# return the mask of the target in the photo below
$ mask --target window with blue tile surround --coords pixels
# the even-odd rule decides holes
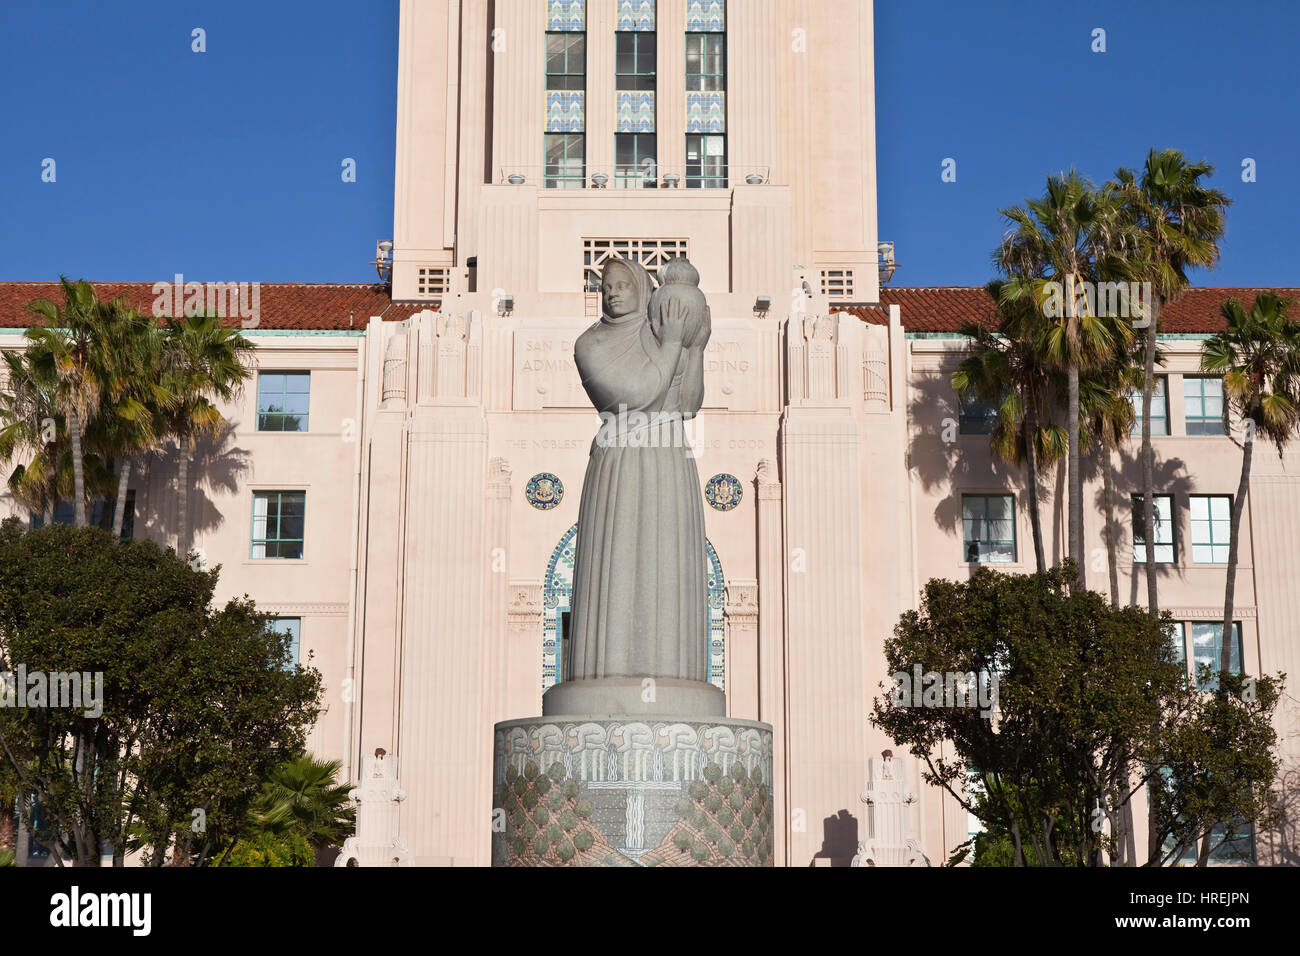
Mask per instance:
[[[585,0],[548,0],[547,17],[547,32],[564,32],[573,31],[580,32],[585,30]]]
[[[725,32],[726,26],[726,0],[688,0],[686,13],[687,21],[687,32]]]
[[[260,491],[254,493],[253,500],[251,556],[252,560],[277,559],[302,559],[304,551],[305,491]]]
[[[288,661],[289,666],[300,664],[301,624],[301,618],[295,617],[278,617],[271,622],[271,627],[277,634],[286,634],[290,636],[290,643]]]
[[[310,372],[260,372],[258,376],[258,431],[291,432],[308,432],[310,396]]]

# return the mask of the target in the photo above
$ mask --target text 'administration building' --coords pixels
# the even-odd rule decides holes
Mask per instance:
[[[329,703],[311,745],[357,775],[360,757],[381,747],[397,757],[404,790],[401,829],[419,863],[488,864],[494,722],[540,713],[542,692],[562,674],[579,498],[597,418],[573,366],[573,340],[600,315],[595,276],[609,256],[636,256],[652,271],[679,254],[696,264],[713,312],[698,460],[705,495],[713,681],[726,690],[729,715],[774,725],[777,863],[845,865],[873,834],[864,795],[890,742],[867,721],[886,677],[882,644],[929,577],[964,578],[985,562],[1009,571],[1033,571],[1023,473],[991,459],[980,409],[959,408],[947,381],[963,347],[955,328],[991,312],[983,289],[880,289],[877,251],[872,4],[865,0],[406,0],[401,5],[392,287],[263,285],[255,384],[227,412],[233,431],[195,455],[189,522],[205,560],[222,565],[222,596],[247,593],[277,615],[325,677]],[[1155,548],[1163,604],[1179,619],[1189,666],[1216,652],[1226,556],[1225,502],[1235,491],[1240,460],[1217,381],[1198,376],[1199,339],[1219,326],[1218,302],[1254,290],[1195,290],[1161,316],[1169,359],[1160,383],[1156,447],[1162,521]],[[1297,459],[1260,450],[1245,515],[1236,603],[1246,672],[1300,671]],[[953,800],[919,783],[917,761],[898,750],[893,770],[916,795],[890,829],[938,865],[968,834],[968,817]],[[175,456],[153,461],[132,487],[134,534],[175,543]],[[1121,596],[1142,601],[1141,551],[1135,575],[1130,495],[1140,490],[1136,444],[1116,455]],[[25,302],[56,293],[49,283],[0,284],[0,347],[20,347]],[[1089,463],[1087,530],[1091,586],[1106,590],[1100,470]],[[1065,466],[1043,478],[1044,528],[1050,561],[1065,552]],[[1288,697],[1279,716],[1288,762],[1300,755],[1300,712]],[[148,309],[151,286],[99,284],[100,296],[124,293]],[[1257,835],[1260,862],[1287,859],[1279,834]]]

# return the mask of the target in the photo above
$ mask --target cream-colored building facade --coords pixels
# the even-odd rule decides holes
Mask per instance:
[[[592,277],[609,255],[636,255],[651,268],[684,253],[697,267],[713,313],[704,405],[696,433],[707,523],[713,680],[726,691],[729,716],[773,725],[778,865],[847,865],[869,833],[869,761],[893,745],[867,719],[887,677],[881,646],[928,578],[971,575],[970,544],[1005,571],[1034,569],[1022,474],[990,459],[986,437],[962,415],[946,380],[962,354],[956,324],[988,308],[981,289],[881,289],[878,268],[872,2],[858,0],[402,0],[398,75],[397,162],[390,293],[356,286],[266,286],[255,341],[258,378],[227,412],[233,430],[196,457],[190,523],[204,560],[222,566],[221,597],[246,593],[297,628],[302,656],[324,673],[328,705],[310,744],[357,776],[360,758],[381,747],[396,757],[404,790],[400,827],[419,864],[485,865],[490,859],[493,723],[541,713],[541,694],[560,674],[581,483],[598,421],[573,366],[573,340],[598,317]],[[1161,566],[1161,602],[1185,623],[1188,646],[1221,614],[1224,568],[1197,544],[1219,527],[1201,497],[1234,494],[1240,453],[1231,438],[1189,433],[1184,376],[1193,379],[1204,322],[1186,305],[1187,333],[1167,339],[1166,437],[1156,438],[1159,480],[1173,497],[1175,560]],[[1246,512],[1236,599],[1247,672],[1300,671],[1297,463],[1260,452]],[[920,784],[915,759],[895,752],[918,799],[907,807],[906,829],[935,866],[968,837],[969,820],[954,800]],[[175,541],[175,457],[156,459],[133,485],[136,535]],[[1139,485],[1133,448],[1118,459],[1121,596],[1141,604],[1145,582],[1133,569],[1129,496]],[[1065,552],[1064,472],[1044,478],[1044,530],[1050,559]],[[1104,556],[1100,474],[1090,469],[1087,547]],[[1279,716],[1287,760],[1300,758],[1300,709],[1288,698]],[[965,518],[1006,506],[1012,509],[1010,542]],[[1258,835],[1261,862],[1295,858],[1274,833]],[[51,293],[37,284],[10,284],[6,303]],[[1107,589],[1104,559],[1088,570],[1091,587]],[[263,415],[289,401],[294,425]],[[0,347],[20,347],[16,328],[0,330]],[[148,285],[120,290],[148,305]],[[9,305],[2,321],[24,324]]]

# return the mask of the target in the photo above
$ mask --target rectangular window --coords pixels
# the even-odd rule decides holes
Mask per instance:
[[[268,491],[254,493],[253,502],[251,555],[253,560],[270,559],[302,559],[304,551],[305,491]]]
[[[89,525],[111,531],[116,513],[116,496],[92,501],[88,515]],[[120,540],[125,541],[133,539],[135,503],[136,493],[134,489],[127,489]],[[53,511],[52,524],[75,525],[75,505],[70,501],[60,501]],[[44,526],[44,514],[36,512],[30,512],[30,526],[33,530]]]
[[[1176,560],[1175,533],[1175,523],[1173,519],[1173,498],[1169,495],[1155,495],[1154,503],[1155,564],[1173,564]],[[1146,551],[1144,531],[1144,504],[1142,495],[1132,495],[1133,546],[1133,562],[1138,563],[1146,563]]]
[[[652,32],[618,32],[616,36],[616,89],[620,91],[656,91],[656,34]]]
[[[691,188],[726,188],[728,184],[726,136],[717,134],[687,134],[686,139],[686,187]]]
[[[585,135],[574,133],[552,133],[545,136],[546,159],[545,174],[545,188],[583,188],[585,181]]]
[[[990,435],[994,430],[998,421],[998,407],[991,402],[972,394],[959,399],[959,433],[970,435]]]
[[[1166,396],[1166,378],[1158,375],[1153,381],[1151,421],[1151,436],[1165,436],[1169,435]],[[1135,414],[1135,418],[1129,434],[1140,437],[1142,429],[1143,395],[1141,388],[1130,391],[1129,395]]]
[[[546,91],[582,91],[586,89],[586,34],[574,32],[547,33]]]
[[[1016,559],[1016,549],[1013,495],[962,495],[963,541],[965,560],[972,563],[1014,563]]]
[[[1229,551],[1232,501],[1231,496],[1207,496],[1197,495],[1190,498],[1192,557],[1194,564],[1227,564]]]
[[[310,389],[310,372],[260,372],[258,378],[258,431],[287,432],[308,432]]]
[[[615,185],[619,188],[656,188],[658,179],[657,168],[657,144],[656,133],[621,133],[615,135],[616,145],[616,164]]]
[[[1185,376],[1183,380],[1186,433],[1190,436],[1210,436],[1227,434],[1222,380],[1218,378]]]
[[[1223,621],[1211,622],[1190,622],[1193,673],[1199,690],[1210,691],[1217,689],[1217,677],[1221,664]],[[1232,645],[1230,649],[1230,674],[1242,674],[1243,646],[1240,622],[1234,622]],[[1202,670],[1207,665],[1209,669],[1210,677],[1203,679]]]
[[[726,91],[725,58],[725,34],[717,33],[695,33],[686,35],[686,91],[717,92]]]
[[[1170,640],[1175,652],[1177,662],[1186,668],[1186,642],[1185,629],[1182,622],[1170,622]]]
[[[271,622],[272,629],[279,634],[288,634],[291,638],[288,661],[289,666],[297,665],[300,661],[301,618],[293,617],[278,617]]]

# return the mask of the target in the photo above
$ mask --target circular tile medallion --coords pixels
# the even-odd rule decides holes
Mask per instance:
[[[735,509],[743,499],[743,489],[739,480],[734,476],[727,474],[720,474],[712,477],[707,483],[704,493],[707,501],[714,509],[725,512]]]
[[[564,489],[563,484],[559,478],[552,474],[546,473],[540,473],[531,478],[526,487],[525,494],[527,499],[531,505],[539,510],[552,510],[560,504],[564,495]]]

